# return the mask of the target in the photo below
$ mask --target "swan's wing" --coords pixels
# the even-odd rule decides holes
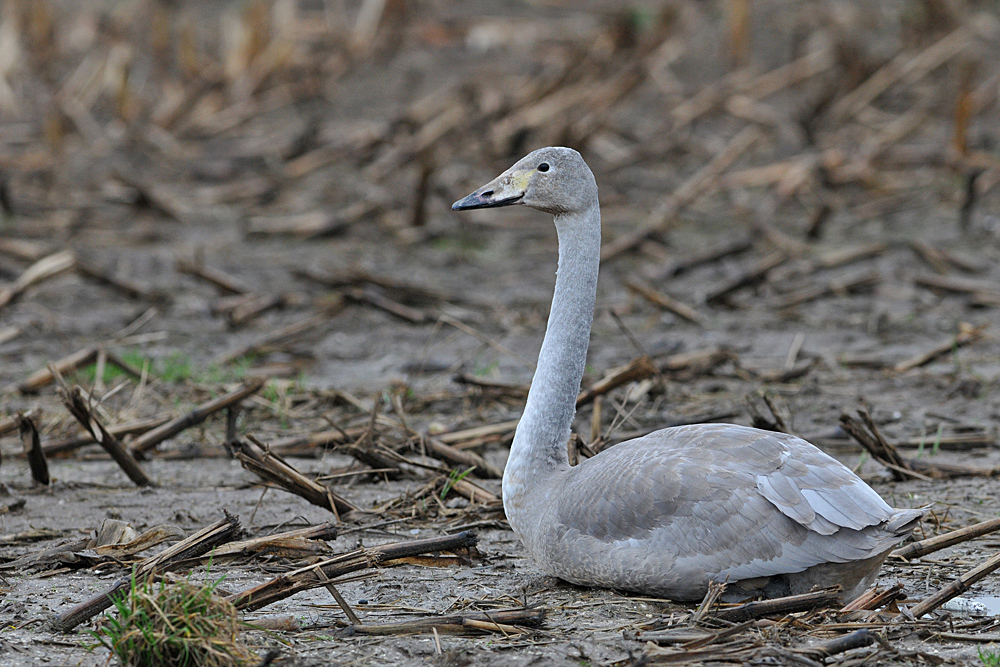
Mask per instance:
[[[824,535],[834,534],[841,528],[859,530],[888,521],[893,515],[893,509],[870,487],[845,466],[808,443],[798,438],[781,434],[766,434],[759,443],[779,454],[780,463],[774,471],[761,470],[756,477],[756,486],[759,492],[785,515],[812,530]]]
[[[623,558],[647,557],[663,560],[666,567],[680,571],[690,568],[706,572],[725,572],[735,580],[801,571],[819,563],[853,561],[873,556],[891,547],[893,536],[878,525],[894,514],[879,496],[843,466],[799,438],[745,427],[707,424],[663,430],[612,448],[588,465],[585,461],[560,493],[556,518],[570,531],[604,543],[609,550],[619,552]]]

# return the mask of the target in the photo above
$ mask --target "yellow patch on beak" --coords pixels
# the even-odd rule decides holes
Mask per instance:
[[[512,172],[510,175],[510,185],[518,192],[523,193],[526,189],[531,176],[535,170],[522,170],[520,171]]]

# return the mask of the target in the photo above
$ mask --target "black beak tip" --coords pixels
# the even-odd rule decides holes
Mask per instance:
[[[451,207],[453,211],[461,211],[483,207],[486,203],[480,194],[474,192],[469,195],[453,203]]]
[[[502,199],[495,199],[484,197],[482,194],[474,193],[466,197],[453,203],[451,207],[452,211],[461,211],[475,209],[500,207],[507,206],[519,203],[523,196],[522,194]],[[489,192],[489,196],[492,197],[493,192]]]

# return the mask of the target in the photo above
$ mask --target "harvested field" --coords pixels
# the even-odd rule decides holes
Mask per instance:
[[[246,645],[273,664],[610,665],[681,664],[982,664],[1000,641],[1000,504],[997,391],[1000,387],[1000,15],[993,1],[673,0],[640,4],[431,0],[258,0],[223,2],[10,0],[0,16],[0,664],[107,664],[107,649],[87,650],[111,597],[129,589],[129,571],[213,583],[244,615]],[[543,335],[554,278],[557,240],[548,216],[524,208],[454,214],[448,206],[535,148],[554,143],[579,148],[595,172],[602,197],[604,251],[592,342],[574,430],[573,453],[582,458],[665,425],[721,421],[795,432],[845,462],[896,507],[934,506],[911,542],[885,564],[875,593],[846,610],[824,591],[773,606],[690,605],[574,586],[546,577],[526,554],[503,518],[499,480]]]

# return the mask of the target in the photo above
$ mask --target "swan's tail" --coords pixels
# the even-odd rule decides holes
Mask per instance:
[[[896,509],[894,513],[886,523],[885,528],[893,534],[901,538],[907,537],[912,531],[920,520],[929,512],[931,505],[928,505],[921,508],[911,509]]]

